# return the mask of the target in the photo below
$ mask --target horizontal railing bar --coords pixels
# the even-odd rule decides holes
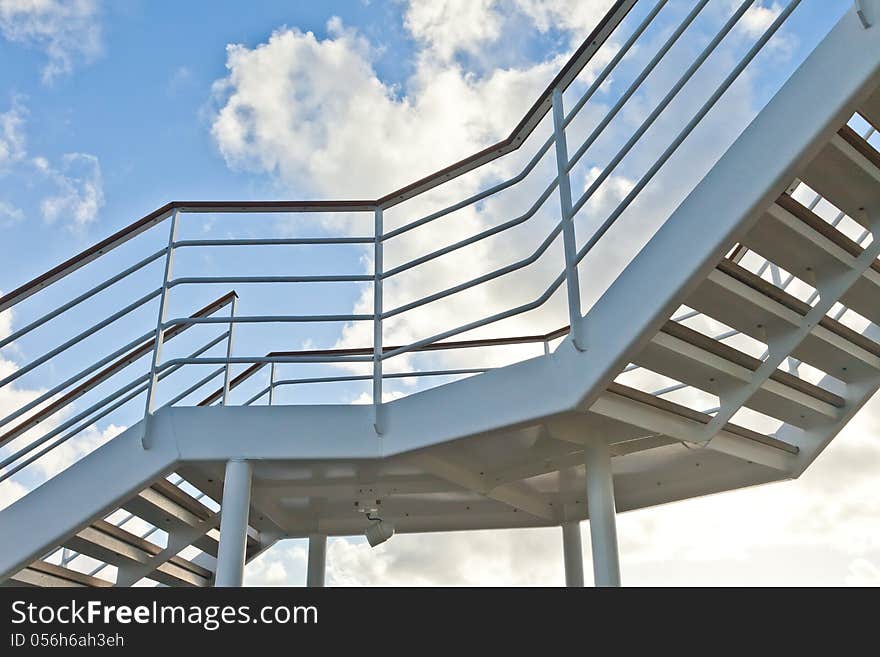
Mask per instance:
[[[484,373],[492,368],[462,368],[464,369],[418,371],[383,374],[383,378],[387,379],[392,378],[412,378],[425,377],[447,376]],[[325,377],[315,377],[295,379],[282,379],[275,382],[274,386],[290,385],[314,383],[335,382],[345,382],[367,380],[373,379],[371,375],[351,375],[347,376]]]
[[[262,369],[268,363],[255,363],[230,379],[228,390],[231,391],[247,380]],[[225,389],[221,386],[196,405],[201,406],[210,405],[214,400],[221,399]],[[266,355],[269,357],[276,355],[273,351]]]
[[[552,134],[542,145],[538,151],[519,174],[482,192],[473,195],[464,200],[391,231],[382,236],[383,241],[390,239],[491,196],[520,182],[530,173],[547,152],[554,142]],[[666,4],[668,0],[660,0],[625,43],[603,69],[566,117],[563,124],[566,128],[574,119],[580,111],[607,79],[611,73]]]
[[[453,342],[437,342],[425,345],[413,351],[421,352],[500,346],[515,344],[544,343],[562,337],[568,333],[570,327],[566,326],[542,335],[516,336],[497,338],[477,339]],[[279,351],[267,353],[267,357],[286,356],[324,356],[347,355],[373,355],[373,347],[347,348],[317,350]],[[235,388],[261,370],[265,363],[257,363],[234,377],[230,383],[230,389]],[[215,392],[200,403],[200,405],[207,405],[222,395],[222,388],[218,388]],[[382,351],[386,352],[401,348],[397,346],[385,346]]]
[[[412,351],[416,348],[457,335],[527,312],[543,305],[561,285],[565,279],[565,275],[563,271],[538,298],[533,301],[503,312],[497,313],[488,317],[436,335],[388,352],[382,355],[383,360],[389,358]]]
[[[46,409],[42,409],[8,432],[0,436],[0,445],[1,445],[17,437],[37,425],[45,419],[70,403],[77,398],[82,396],[86,392],[81,392],[72,399],[64,399],[64,404],[57,404],[54,402]],[[217,345],[227,338],[228,332],[225,332],[207,343],[204,347],[197,352],[194,356],[200,355],[212,347]],[[177,368],[166,373],[167,374],[173,373]],[[48,412],[47,413],[47,409],[52,409]]]
[[[573,106],[564,119],[562,128],[567,128],[595,93],[601,87],[623,58],[628,53],[666,4],[669,0],[659,0],[623,45],[619,49],[583,95]]]
[[[326,237],[324,238],[260,238],[226,239],[182,240],[174,242],[173,248],[194,247],[241,246],[308,245],[361,244],[369,244],[374,242],[374,237]]]
[[[273,283],[315,283],[338,282],[372,282],[374,277],[366,275],[343,275],[341,276],[229,276],[207,277],[183,277],[170,280],[167,285],[168,288],[186,284],[228,284]]]
[[[245,364],[268,363],[328,363],[351,362],[371,362],[373,358],[353,357],[339,357],[335,358],[319,357],[272,357],[263,356],[259,357],[234,357],[226,358],[222,357],[210,358],[178,358],[170,359],[157,367],[159,371],[176,364],[197,365]]]
[[[381,236],[381,241],[386,241],[417,228],[493,195],[518,183],[527,177],[547,152],[554,142],[554,137],[550,136],[542,145],[536,153],[519,174],[486,190],[482,191],[452,205],[392,230]]]
[[[548,85],[542,94],[514,129],[508,138],[452,165],[378,199],[377,206],[387,209],[514,151],[522,145],[550,110],[552,93],[555,88],[566,90],[627,15],[637,0],[617,0],[563,68]]]
[[[791,0],[772,23],[691,120],[633,188],[577,254],[576,263],[581,261],[645,187],[712,108],[781,26],[799,4],[801,0]],[[584,197],[574,207],[581,208]],[[708,48],[714,44],[715,38]]]
[[[0,468],[4,468],[11,462],[15,460],[25,453],[39,446],[54,436],[64,431],[109,403],[147,381],[148,375],[144,374],[131,381],[127,384],[119,388],[98,402],[64,422],[41,437],[33,441],[14,454],[4,459],[0,464]]]
[[[755,0],[745,0],[736,11],[690,65],[669,91],[636,130],[584,193],[572,207],[572,216],[576,215],[583,206],[596,192],[656,121],[728,34],[738,23],[740,19],[753,4]],[[653,174],[643,177],[642,186],[637,194],[632,195],[633,200],[645,185],[653,178]],[[666,156],[667,160],[682,142],[678,142]],[[660,167],[655,164],[650,171],[657,172]],[[571,160],[568,167],[571,168],[576,160]],[[687,131],[685,137],[691,132]]]
[[[319,212],[352,211],[373,212],[377,206],[390,207],[518,149],[526,140],[550,109],[550,97],[553,89],[568,87],[633,7],[637,0],[617,0],[607,13],[541,95],[506,139],[415,182],[375,200],[328,201],[174,201],[169,203],[0,298],[0,311],[10,308],[31,295],[168,218],[175,209],[190,212]]]
[[[237,316],[233,319],[235,324],[256,323],[293,323],[326,322],[372,321],[373,315],[319,315],[293,316],[281,315],[277,316],[271,315],[264,316]],[[161,325],[165,328],[188,322],[195,324],[229,324],[232,320],[228,317],[215,317],[193,318],[180,317],[168,320]]]
[[[100,414],[89,418],[78,427],[42,450],[35,456],[16,467],[13,471],[4,473],[0,478],[0,482],[13,475],[21,469],[46,453],[79,433],[86,428],[135,398],[147,389],[147,380],[150,374],[144,374],[120,389],[115,391],[80,414],[76,417],[53,430],[3,460],[0,464],[0,470],[14,462],[24,455],[83,418],[98,410],[121,395],[136,386],[136,389],[121,400],[105,409]],[[212,341],[193,352],[190,357],[197,357],[215,345],[217,341]],[[180,369],[184,364],[180,364],[158,375],[157,380],[161,381]],[[138,382],[143,383],[137,388]]]
[[[458,293],[496,279],[524,268],[536,262],[547,250],[562,231],[563,223],[560,219],[540,245],[528,256],[520,260],[465,282],[433,294],[397,307],[382,313],[382,319],[386,319]]]
[[[415,371],[411,372],[392,372],[383,376],[387,379],[403,379],[418,378],[424,376],[459,376],[463,374],[482,374],[492,369],[491,367],[463,367],[458,369],[446,370],[426,370],[419,372]]]
[[[7,416],[0,421],[0,426],[3,426],[57,394],[72,384],[125,353],[143,341],[148,337],[154,333],[151,331],[125,345],[106,357],[82,370],[56,386],[32,400]]]
[[[526,213],[508,221],[464,239],[428,254],[414,259],[406,263],[390,269],[383,273],[382,278],[385,279],[444,255],[515,227],[527,221],[533,217],[558,186],[558,178],[555,178]]]
[[[161,293],[161,288],[156,289],[103,320],[75,336],[66,342],[18,369],[0,381],[1,388],[14,381],[47,361],[124,316],[155,298]]]
[[[372,379],[372,375],[346,375],[348,376],[316,377],[293,379],[284,379],[275,381],[273,385],[265,388],[247,401],[242,405],[248,406],[267,393],[271,387],[290,385],[341,382],[367,381]],[[383,374],[383,379],[396,378],[410,378],[463,375],[484,373],[492,368],[463,368],[464,369],[418,371]]]
[[[538,152],[519,175],[505,182],[453,205],[385,234],[382,239],[387,240],[478,201],[521,181],[533,168],[554,142],[552,135],[541,147]],[[386,272],[382,278],[389,277],[413,267],[518,225],[531,218],[558,185],[558,178],[555,178],[552,184],[526,214],[499,226],[423,257],[411,261]],[[667,0],[660,0],[625,44],[618,51],[564,120],[564,127],[569,124],[598,89],[667,2]]]
[[[39,410],[17,426],[0,436],[0,445],[29,429],[85,394],[90,390],[149,353],[154,345],[154,340],[147,340],[74,389]],[[217,311],[230,303],[235,296],[234,290],[194,313],[192,317],[203,316]],[[192,326],[181,324],[163,332],[163,340],[167,342]],[[226,336],[228,331],[215,340],[214,344]]]
[[[174,397],[163,406],[172,406],[194,392],[225,371],[225,365],[219,367]]]
[[[566,170],[568,173],[572,169],[608,126],[657,66],[701,12],[709,0],[700,0],[691,10],[632,83],[597,125],[568,162]],[[633,144],[639,140],[640,136],[630,140]],[[609,165],[606,170],[615,168],[617,164]],[[573,216],[578,211],[573,210]],[[746,0],[751,4],[752,0]]]
[[[88,419],[66,434],[60,437],[8,471],[0,473],[0,482],[4,481],[68,440],[80,433],[86,428],[137,397],[145,391],[147,387],[145,383],[122,399],[103,410],[97,415]],[[43,438],[34,442],[0,463],[0,469],[4,468],[9,464],[13,463],[23,456],[42,444],[50,438],[52,434],[48,434]]]
[[[193,214],[206,213],[228,214],[245,213],[289,213],[293,214],[314,213],[345,212],[373,212],[377,202],[373,200],[296,200],[292,201],[179,201],[174,203],[174,207],[180,212]]]
[[[596,191],[628,153],[705,60],[714,50],[720,42],[737,23],[746,10],[752,5],[754,0],[745,0],[740,7],[680,79],[673,89],[654,110],[648,118],[593,182],[572,211],[572,217]],[[540,246],[529,256],[517,262],[461,284],[385,312],[382,316],[383,319],[417,308],[437,300],[453,295],[520,269],[536,261],[546,250],[562,229],[563,222],[560,221]],[[695,18],[709,0],[701,0],[683,22],[665,45],[667,51]],[[599,133],[598,127],[584,145],[588,147]],[[662,49],[652,61],[655,66],[666,52]],[[640,77],[635,86],[639,86],[644,79]],[[623,103],[618,103],[617,110]],[[578,152],[585,152],[583,147]]]
[[[166,253],[167,249],[163,248],[121,272],[109,278],[72,300],[62,305],[11,334],[0,342],[0,349],[15,341],[29,332],[79,304],[137,271],[161,257]]]
[[[269,387],[267,387],[243,403],[242,406],[250,406],[254,402],[264,395],[270,391]]]
[[[90,262],[139,235],[170,216],[173,210],[174,203],[169,203],[133,223],[28,282],[0,298],[0,312],[14,306],[35,293],[72,273]]]

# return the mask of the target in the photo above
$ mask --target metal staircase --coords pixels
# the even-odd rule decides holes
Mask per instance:
[[[62,287],[62,301],[34,306],[32,319],[0,342],[0,349],[26,343],[30,335],[52,326],[57,345],[0,380],[9,390],[41,367],[52,367],[52,382],[0,421],[0,481],[23,476],[105,418],[137,406],[131,426],[0,512],[0,561],[0,578],[13,585],[68,586],[240,584],[243,564],[284,537],[309,537],[317,558],[309,580],[319,582],[326,536],[360,534],[378,513],[402,532],[562,525],[568,584],[583,584],[578,521],[590,518],[596,583],[619,584],[614,513],[681,499],[799,476],[880,386],[880,162],[874,128],[880,126],[880,27],[880,0],[856,3],[596,301],[584,309],[584,264],[664,166],[800,3],[790,2],[613,208],[586,232],[582,211],[754,3],[743,2],[638,127],[579,192],[575,183],[606,130],[708,4],[697,2],[623,91],[585,131],[581,113],[614,73],[621,75],[639,40],[671,11],[666,2],[617,2],[506,141],[382,198],[350,201],[173,202],[0,299],[0,311],[22,309],[53,288]],[[329,248],[368,249],[370,274],[177,274],[180,252],[210,249]],[[561,208],[527,256],[416,299],[387,301],[399,278],[545,217],[555,202]],[[390,324],[510,277],[542,260],[561,255],[564,268],[539,295],[469,317],[398,344],[384,342]],[[366,217],[372,233],[204,239],[179,234],[190,216],[266,215]],[[422,255],[386,268],[386,249],[426,229],[444,232],[453,220],[547,170],[548,161],[555,177],[525,212],[439,246],[429,239]],[[289,314],[277,294],[250,297],[243,288],[352,285],[373,303],[371,312]],[[241,352],[239,334],[249,328],[326,325],[370,325],[373,342],[363,347],[290,349],[288,328],[247,341],[250,353]],[[370,404],[285,403],[283,392],[312,384],[369,385]],[[161,284],[97,323],[88,311],[81,327],[70,317],[104,293],[134,286],[150,270]],[[517,174],[475,193],[461,193],[456,183],[537,141],[538,149]],[[163,242],[158,251],[139,246],[135,264],[83,286],[85,271],[152,234]],[[568,326],[545,332],[553,313],[541,315],[534,335],[487,335],[555,305],[566,313]],[[591,81],[579,77],[612,33],[621,45]],[[151,303],[157,319],[135,333],[115,328]],[[384,400],[382,387],[395,380],[414,381],[413,394]],[[506,366],[469,356],[511,349]],[[216,296],[217,286],[236,286],[238,291]],[[565,93],[577,95],[566,112]]]

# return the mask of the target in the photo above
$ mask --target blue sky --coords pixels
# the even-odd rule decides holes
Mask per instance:
[[[330,2],[207,2],[40,0],[41,10],[28,15],[26,0],[0,0],[0,144],[6,143],[9,157],[0,159],[0,290],[9,290],[171,199],[236,199],[348,197],[383,193],[505,136],[567,56],[589,30],[608,2],[515,0],[460,3],[413,0]],[[652,214],[639,216],[639,231],[611,236],[608,255],[620,267],[659,224],[851,3],[843,0],[805,0],[784,30],[670,165],[672,172],[688,171],[678,186],[669,175],[647,191],[657,202]],[[580,221],[589,224],[634,181],[708,88],[726,72],[782,4],[763,0],[747,15],[750,22],[730,39],[645,142]],[[585,186],[592,170],[618,146],[738,2],[713,0],[692,33],[657,72],[637,100],[578,172]],[[335,225],[314,217],[298,223],[277,219],[194,217],[186,226],[191,235],[369,234],[369,223],[345,219]],[[247,354],[274,348],[364,344],[364,332],[336,325],[244,333],[239,345]],[[289,273],[289,259],[250,254],[225,260],[225,255],[181,258],[181,273],[219,273],[235,265],[237,273]],[[350,312],[364,305],[362,285],[335,287],[333,297],[317,289],[290,290],[286,303],[315,312]],[[357,248],[339,248],[330,256],[313,251],[296,253],[297,273],[370,271],[369,253]],[[400,261],[424,251],[425,244],[452,240],[469,227],[487,225],[524,200],[512,198],[467,218],[464,224],[404,244],[386,257]],[[411,340],[476,306],[504,304],[511,292],[502,289],[490,298],[471,298],[467,308],[450,306],[434,317],[420,316],[392,327],[388,340]],[[297,545],[280,548],[253,567],[254,581],[295,582],[303,572],[302,552]],[[398,285],[388,295],[400,303],[472,270],[458,262]],[[368,569],[358,541],[337,548],[337,581],[357,582],[346,567]],[[357,401],[364,385],[304,391],[297,401]],[[598,98],[607,107],[651,53],[646,46]],[[249,315],[272,306],[274,293],[249,287],[241,303]],[[673,0],[650,45],[665,37],[691,3]],[[877,546],[864,554],[837,556],[835,582],[844,583],[853,559],[875,563]],[[118,341],[146,330],[155,315],[150,309],[112,335]],[[671,511],[677,526],[701,521],[703,501]],[[646,582],[660,581],[650,568],[661,558],[640,546],[631,548],[645,563],[638,575]],[[136,422],[140,406],[97,424],[97,433]],[[120,254],[116,264],[159,247],[163,238],[158,234]],[[211,294],[181,293],[178,315],[227,290],[218,288]],[[435,583],[479,582],[471,572],[456,576],[426,567]],[[3,357],[19,366],[41,350],[37,341]],[[60,374],[46,370],[24,380],[35,390],[51,385]],[[518,533],[490,538],[507,547],[522,542]],[[831,563],[833,549],[822,543],[816,563]],[[538,531],[533,539],[554,554],[555,542]],[[513,547],[507,551],[511,578],[521,557]],[[696,574],[701,568],[685,558],[678,575]],[[738,578],[736,554],[721,575]],[[108,296],[100,312],[132,296]],[[554,316],[533,320],[546,328],[561,324]],[[657,512],[632,530],[645,535]],[[40,339],[56,342],[62,331],[48,330]],[[398,551],[421,538],[400,537]],[[502,244],[504,254],[514,254],[521,244]],[[591,300],[601,291],[601,281],[584,295]],[[113,272],[113,257],[95,269]],[[396,554],[378,551],[379,558],[393,563]],[[11,319],[15,328],[26,318],[27,310]],[[526,332],[528,322],[501,332]],[[522,283],[528,289],[541,283],[540,276]],[[71,368],[86,362],[84,355],[69,360]],[[51,302],[33,301],[34,314]],[[645,15],[642,2],[630,20]],[[465,190],[486,180],[463,181]],[[556,565],[539,576],[556,577]],[[606,260],[587,264],[598,271]]]

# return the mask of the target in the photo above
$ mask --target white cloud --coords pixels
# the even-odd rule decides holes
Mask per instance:
[[[751,7],[743,16],[740,26],[749,36],[756,37],[761,35],[773,22],[778,17],[781,12],[781,6],[774,2],[771,6],[766,6],[759,3]]]
[[[521,31],[526,32],[536,30],[543,34],[554,28],[569,34],[573,43],[578,44],[584,39],[611,7],[613,0],[597,0],[590,2],[575,0],[516,0],[510,3],[496,0],[409,0],[404,17],[404,26],[423,48],[421,56],[448,63],[458,55],[465,54],[481,59],[497,54],[496,47],[506,48],[502,36]]]
[[[40,204],[41,213],[46,221],[53,222],[60,220],[74,228],[81,228],[94,221],[104,204],[103,182],[99,160],[93,154],[73,152],[62,155],[57,163],[41,155],[29,157],[26,146],[25,121],[27,110],[21,97],[14,97],[10,109],[0,115],[0,174],[8,173],[28,165],[37,171],[53,190],[45,195]],[[24,219],[24,211],[8,200],[4,199],[0,201],[0,225],[10,225]]]
[[[416,91],[404,98],[395,98],[395,90],[378,79],[371,63],[374,52],[362,37],[331,20],[332,37],[320,41],[311,33],[288,28],[274,32],[267,42],[251,49],[241,45],[227,46],[227,77],[215,84],[215,95],[222,105],[213,120],[212,133],[229,165],[270,172],[285,186],[313,193],[374,197],[468,154],[474,145],[497,140],[516,123],[540,87],[558,67],[556,60],[525,71],[498,71],[485,80],[475,81],[456,68],[436,69],[433,63],[425,63],[412,83]],[[505,99],[495,112],[484,112],[487,101]]]
[[[60,219],[76,228],[80,228],[94,221],[104,204],[103,184],[100,165],[97,157],[84,153],[68,153],[62,157],[60,167],[55,168],[45,158],[39,157],[33,159],[33,165],[52,182],[56,189],[56,193],[45,197],[41,203],[41,211],[44,218],[51,223]]]
[[[4,172],[10,165],[19,161],[25,156],[25,137],[23,129],[26,111],[20,99],[14,99],[11,108],[7,111],[0,114],[0,173]]]
[[[28,492],[27,488],[18,482],[8,479],[0,483],[0,511],[24,496]]]
[[[501,34],[502,16],[497,9],[497,0],[410,0],[404,19],[405,26],[414,37],[431,50],[431,54],[443,60],[450,60],[459,52],[477,53],[484,44],[496,41]]]
[[[24,219],[24,214],[21,209],[5,201],[0,201],[0,226],[5,227],[19,222]]]
[[[45,479],[49,479],[124,431],[127,427],[111,424],[101,429],[91,424],[74,437],[49,452],[35,463],[35,467]]]
[[[80,61],[90,61],[101,52],[101,28],[98,20],[99,0],[0,0],[0,32],[8,40],[35,46],[45,52],[48,60],[42,72],[43,81],[49,83],[57,77],[71,72],[75,64]]]
[[[302,582],[307,559],[307,550],[301,545],[302,541],[286,541],[278,543],[273,549],[265,552],[248,564],[245,574],[244,586],[290,586]]]
[[[578,42],[584,39],[605,15],[613,4],[613,0],[602,0],[591,2],[582,2],[578,0],[516,0],[516,5],[534,24],[538,30],[545,32],[552,28],[569,32],[572,38]]]

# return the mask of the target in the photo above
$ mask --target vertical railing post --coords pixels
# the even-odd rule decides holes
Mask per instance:
[[[235,319],[238,296],[234,291],[230,309],[230,319],[227,337],[227,349],[224,375],[223,392],[221,401],[221,405],[226,406],[230,390],[231,372],[231,364],[229,360],[232,356],[234,345],[234,337]]]
[[[377,434],[382,436],[384,427],[382,422],[383,366],[382,368],[383,344],[382,322],[383,304],[383,213],[382,208],[377,206],[374,212],[374,297],[373,312],[374,316],[373,329],[373,384],[372,395],[374,410],[374,427]]]
[[[272,362],[270,366],[269,394],[268,401],[268,405],[272,406],[274,402],[275,378],[276,373],[275,371],[276,367],[276,363]]]
[[[174,251],[178,225],[179,210],[175,208],[172,212],[168,243],[165,255],[165,264],[161,291],[159,302],[158,316],[154,338],[150,371],[148,382],[143,431],[141,438],[142,447],[147,450],[150,446],[149,431],[149,423],[154,410],[156,389],[158,380],[157,369],[160,362],[164,331],[163,325],[166,319],[167,305],[169,290],[169,283],[173,275]]]
[[[572,195],[568,167],[569,161],[565,129],[565,117],[561,90],[557,86],[552,92],[552,107],[558,176],[558,185],[560,198],[567,292],[571,336],[573,345],[580,351],[584,351],[586,347],[583,337],[579,278],[576,259],[577,247],[572,206]]]

